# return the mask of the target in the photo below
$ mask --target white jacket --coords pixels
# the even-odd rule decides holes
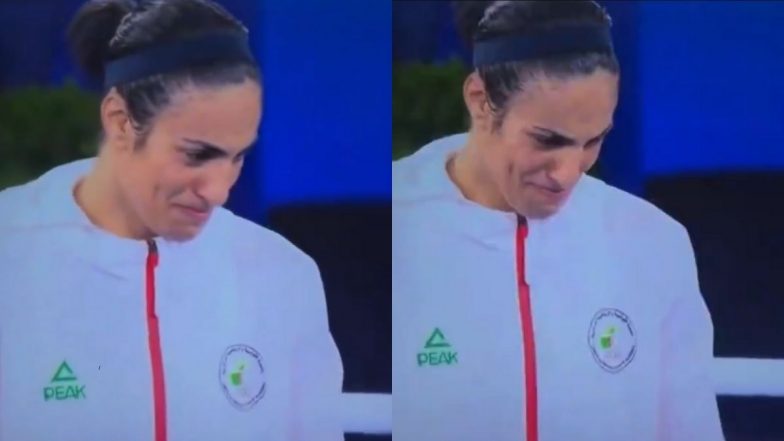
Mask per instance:
[[[465,144],[465,134],[439,140],[393,165],[393,415],[394,440],[593,441],[723,441],[714,388],[710,382],[713,336],[712,323],[699,289],[693,252],[685,229],[652,205],[585,175],[562,210],[545,221],[519,221],[515,215],[487,209],[463,198],[444,169],[448,154]]]
[[[315,263],[282,237],[218,208],[199,236],[183,244],[157,240],[158,265],[148,243],[118,238],[94,227],[74,202],[71,189],[90,166],[89,160],[58,167],[32,183],[0,192],[0,441],[35,440],[43,441],[130,440],[334,441],[343,439],[339,410],[343,376],[341,359],[329,331],[322,283]]]

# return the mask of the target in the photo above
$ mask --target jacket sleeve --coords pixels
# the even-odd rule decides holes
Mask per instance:
[[[660,372],[661,398],[659,405],[659,441],[723,441],[724,439],[711,372],[713,361],[713,327],[710,315],[700,291],[694,254],[688,235],[682,227],[676,238],[674,259],[670,261],[673,278],[672,300],[663,323],[663,336]]]
[[[343,370],[341,358],[329,328],[325,295],[320,275],[315,263],[309,261],[308,267],[301,275],[301,290],[298,309],[304,313],[300,316],[299,331],[295,341],[292,363],[293,416],[290,428],[291,441],[344,441],[341,403],[343,382]]]

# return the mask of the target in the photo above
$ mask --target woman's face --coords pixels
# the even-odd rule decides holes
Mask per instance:
[[[477,135],[482,165],[485,173],[509,208],[524,216],[536,219],[550,217],[564,204],[583,173],[590,169],[597,160],[604,138],[611,128],[618,95],[618,76],[602,69],[590,75],[561,79],[539,76],[527,82],[524,91],[511,98],[500,127],[493,128],[491,124],[480,124]]]
[[[248,80],[241,84],[209,88],[189,88],[175,94],[171,103],[155,119],[144,144],[136,148],[125,148],[117,159],[122,162],[116,167],[122,200],[147,234],[177,241],[186,241],[195,237],[205,224],[214,208],[223,205],[239,176],[246,151],[255,142],[261,115],[261,91],[258,83]]]

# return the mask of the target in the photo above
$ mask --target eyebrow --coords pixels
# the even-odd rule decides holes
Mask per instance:
[[[567,136],[553,130],[537,126],[532,127],[539,132],[535,134],[529,132],[529,135],[535,136],[543,134],[550,138],[548,141],[561,146],[573,146],[577,144],[577,141]],[[606,136],[613,127],[613,123],[610,123],[599,135],[589,140],[588,144],[596,141]]]
[[[230,154],[224,149],[220,147],[210,143],[204,141],[196,140],[188,138],[182,138],[186,143],[194,145],[199,147],[205,150],[216,157],[226,157]],[[257,139],[254,139],[249,146],[240,151],[237,155],[238,156],[245,154],[250,150],[251,150],[256,143]]]

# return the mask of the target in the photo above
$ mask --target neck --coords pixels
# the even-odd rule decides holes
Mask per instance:
[[[107,148],[102,148],[94,166],[90,173],[79,182],[74,189],[74,196],[77,203],[88,218],[96,227],[122,238],[145,240],[153,236],[127,207],[115,179],[116,174],[112,165],[118,163],[108,158],[111,154]]]
[[[481,159],[480,149],[485,147],[478,142],[476,135],[472,131],[469,135],[467,144],[448,160],[447,171],[450,177],[466,199],[488,208],[496,210],[509,212],[513,211],[500,192],[496,183],[492,180]]]

